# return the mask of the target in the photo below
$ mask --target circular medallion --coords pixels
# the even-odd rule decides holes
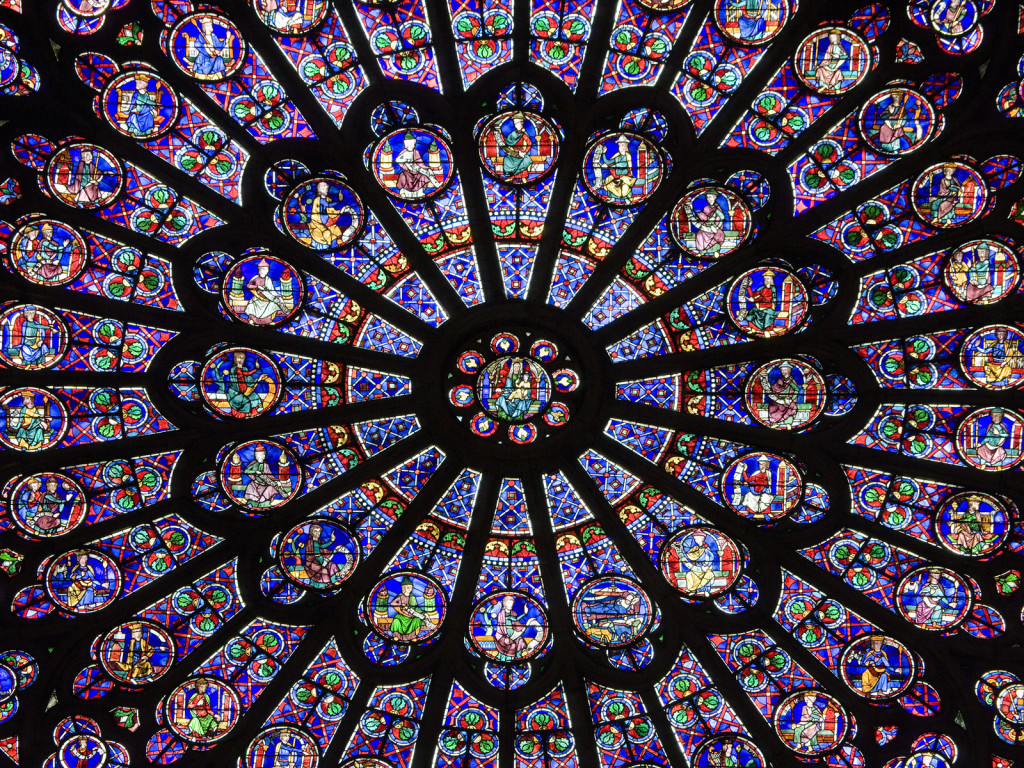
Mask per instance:
[[[1024,334],[1017,327],[1002,325],[991,325],[979,329],[970,334],[964,341],[960,353],[961,366],[967,378],[980,387],[999,390],[1019,387],[1024,376]]]
[[[456,364],[461,372],[467,374],[474,374],[485,364],[485,358],[474,350],[461,354]]]
[[[949,569],[936,567],[922,567],[912,571],[902,578],[897,588],[897,607],[904,618],[921,629],[932,630],[943,630],[951,628],[960,623],[969,612],[972,602],[971,590],[963,578]]]
[[[860,111],[859,124],[861,134],[870,149],[886,155],[895,156],[908,153],[920,147],[930,139],[936,124],[936,116],[934,108],[928,99],[915,91],[905,88],[891,88],[881,92],[867,101]]]
[[[44,579],[47,592],[60,609],[77,614],[91,613],[102,609],[111,604],[119,595],[123,576],[117,563],[107,554],[93,550],[78,549],[67,552],[53,559],[48,566]]]
[[[576,629],[588,642],[603,648],[621,648],[629,645],[647,632],[654,619],[652,604],[647,594],[634,581],[615,576],[602,576],[585,583],[574,596],[571,607],[572,618]]]
[[[845,27],[828,26],[819,29],[807,36],[800,44],[794,57],[794,71],[802,83],[812,91],[829,96],[845,93],[861,83],[871,68],[873,59],[870,46],[861,35]]]
[[[221,486],[234,503],[250,511],[262,512],[282,506],[294,498],[302,488],[303,471],[293,453],[284,446],[272,440],[242,442],[227,454],[221,466]]]
[[[244,760],[245,768],[316,768],[319,760],[319,750],[311,737],[304,732],[294,728],[279,726],[264,730],[253,739],[246,751]]]
[[[551,397],[551,381],[543,367],[529,358],[508,356],[499,358],[488,364],[478,376],[476,387],[477,398],[489,415],[506,422],[521,423],[535,416],[547,407]]]
[[[961,422],[956,435],[956,448],[962,459],[968,464],[978,469],[989,471],[999,471],[1009,469],[1017,465],[1021,459],[1021,447],[1024,440],[1024,420],[1018,412],[990,407],[976,409]]]
[[[113,154],[93,144],[81,142],[75,142],[62,147],[53,153],[47,162],[45,175],[47,188],[57,198],[69,206],[87,210],[99,209],[113,202],[120,194],[123,182],[123,171],[120,163]]]
[[[201,375],[200,390],[205,402],[215,414],[232,418],[251,418],[271,411],[281,396],[281,372],[268,355],[249,349],[231,348],[215,354],[204,364]]]
[[[0,663],[0,704],[8,701],[17,693],[18,687],[18,682],[16,674],[6,664]]]
[[[87,18],[94,18],[99,17],[106,13],[110,8],[111,0],[63,0],[65,6],[74,14]]]
[[[810,426],[824,410],[826,398],[824,381],[820,373],[807,363],[793,359],[785,359],[766,363],[752,373],[746,384],[745,400],[747,408],[753,418],[763,426],[781,430],[799,430]]]
[[[1020,274],[1016,253],[1001,242],[983,239],[971,241],[954,250],[944,268],[945,283],[956,298],[963,303],[984,305],[996,302],[1015,289]]]
[[[490,340],[490,348],[495,354],[506,355],[516,352],[519,348],[519,340],[514,334],[506,333],[498,333]]]
[[[716,0],[714,10],[714,18],[718,28],[726,38],[739,45],[762,46],[779,34],[789,17],[790,9],[788,0],[759,0],[752,2],[745,0]]]
[[[436,132],[420,128],[409,127],[394,131],[381,138],[376,145],[372,161],[372,170],[379,184],[392,196],[398,199],[411,201],[426,200],[434,196],[448,184],[454,173],[453,153],[446,140]]]
[[[204,82],[217,82],[233,76],[242,66],[246,59],[247,46],[237,27],[226,17],[214,12],[202,11],[183,16],[170,32],[168,48],[173,59],[180,69],[194,79]]]
[[[704,187],[688,191],[679,201],[672,212],[669,220],[672,237],[685,252],[695,256],[716,259],[735,251],[744,243],[752,228],[752,218],[750,209],[746,202],[732,190],[722,187]]]
[[[1000,689],[995,698],[994,705],[1002,717],[1009,722],[1018,725],[1024,725],[1024,683],[1015,682]]]
[[[973,0],[932,0],[928,13],[928,20],[933,30],[939,35],[947,37],[960,37],[971,31],[977,23],[979,18],[979,8]]]
[[[936,515],[935,532],[938,539],[949,550],[962,555],[979,557],[991,554],[999,549],[1010,532],[1011,522],[1005,503],[988,494],[977,492],[955,494],[946,500]]]
[[[501,450],[513,446],[528,446],[533,453],[554,445],[553,438],[573,432],[573,428],[566,429],[590,391],[577,372],[582,360],[561,341],[554,341],[550,329],[524,327],[519,335],[493,329],[493,320],[489,319],[478,334],[467,333],[458,346],[446,353],[448,365],[442,365],[444,375],[439,378],[450,404],[450,413],[461,429],[466,429]],[[474,441],[474,446],[486,447]]]
[[[25,370],[38,370],[50,367],[62,359],[66,353],[68,342],[68,331],[63,321],[58,315],[44,307],[29,304],[21,305],[12,305],[0,313],[0,362],[8,366]]]
[[[277,326],[291,319],[302,306],[306,287],[302,276],[291,266],[271,253],[262,253],[240,260],[225,273],[222,286],[222,300],[232,315],[243,322],[256,326]]]
[[[79,276],[86,267],[89,251],[85,239],[75,230],[57,221],[46,219],[38,219],[21,227],[12,238],[8,260],[20,275],[36,284],[54,286],[65,285]]]
[[[480,159],[486,171],[504,183],[528,186],[543,177],[551,170],[558,156],[559,146],[558,135],[551,123],[536,113],[524,111],[501,113],[488,120],[480,130],[478,144]]]
[[[304,587],[321,590],[336,589],[353,573],[359,562],[360,552],[358,542],[344,527],[327,518],[315,518],[300,523],[283,536],[278,548],[278,557],[282,569],[289,578]]]
[[[238,694],[227,684],[219,679],[211,677],[196,677],[187,680],[174,689],[166,701],[165,710],[167,724],[175,734],[188,742],[201,745],[215,742],[227,735],[237,722],[241,713],[241,704]]]
[[[116,76],[109,81],[100,99],[104,117],[120,133],[139,140],[148,140],[162,135],[178,122],[180,107],[178,98],[170,84],[160,76],[146,70],[132,70]]]
[[[988,199],[988,186],[979,172],[962,163],[952,162],[935,165],[923,172],[914,183],[912,193],[915,211],[921,219],[935,227],[946,228],[961,226],[979,217],[984,210]]]
[[[639,4],[648,11],[655,13],[671,13],[680,10],[689,4],[692,0],[638,0]]]
[[[471,647],[479,654],[490,660],[506,662],[522,662],[534,657],[546,649],[549,629],[547,616],[541,604],[528,594],[511,591],[494,593],[483,598],[474,606],[469,623],[469,639]]]
[[[58,761],[61,768],[105,768],[108,764],[110,757],[106,743],[99,736],[89,733],[76,733],[60,743],[57,752]]]
[[[764,756],[757,746],[748,739],[740,736],[727,735],[713,738],[702,742],[694,755],[692,763],[693,768],[722,768],[726,766],[742,766],[746,768],[765,768],[766,764]]]
[[[170,634],[162,627],[151,622],[134,620],[118,625],[104,637],[98,648],[98,658],[104,669],[112,678],[125,685],[136,686],[148,684],[160,678],[169,670],[175,659],[175,643]]]
[[[359,198],[349,186],[336,179],[322,177],[305,182],[294,189],[287,197],[282,208],[283,223],[289,234],[300,243],[315,250],[336,250],[349,245],[357,236],[365,221],[365,211]]]
[[[896,639],[881,635],[863,635],[850,642],[844,650],[839,663],[844,682],[853,690],[866,698],[874,700],[892,699],[902,695],[915,683],[916,664],[913,656],[907,647]]]
[[[800,472],[793,463],[776,455],[762,452],[753,452],[740,457],[733,461],[722,474],[722,494],[727,504],[741,516],[760,522],[776,520],[790,514],[800,502],[803,496],[803,480]]]
[[[8,49],[0,45],[0,88],[6,88],[17,80],[21,69],[20,63],[17,57]]]
[[[15,486],[8,500],[9,515],[21,529],[32,536],[53,537],[62,535],[78,527],[85,518],[88,507],[84,491],[78,483],[65,474],[54,472],[45,472],[26,477]]]
[[[662,573],[672,586],[689,598],[703,598],[716,596],[730,589],[740,577],[743,560],[738,547],[732,539],[719,531],[706,527],[684,528],[667,541],[661,550],[660,565]]]
[[[39,670],[38,666],[30,656],[24,652],[11,650],[0,655],[0,663],[2,663],[9,669],[14,672],[19,689],[30,685],[35,681]]]
[[[777,734],[786,746],[800,755],[818,755],[832,750],[845,739],[849,723],[849,717],[837,699],[822,691],[808,689],[791,694],[781,702],[775,714],[774,725]]]
[[[328,13],[329,8],[327,0],[290,0],[286,3],[279,0],[251,0],[254,9],[266,26],[276,33],[287,35],[299,35],[320,25]]]
[[[415,572],[395,572],[384,577],[371,591],[367,600],[367,613],[374,629],[384,637],[398,643],[421,643],[433,637],[441,628],[447,609],[444,591],[433,579]]]
[[[57,445],[64,436],[68,426],[68,418],[64,405],[51,392],[33,388],[8,390],[0,396],[0,443],[15,450],[30,452],[42,451]]]
[[[603,202],[617,206],[630,206],[639,204],[651,196],[660,184],[664,170],[664,164],[659,150],[650,140],[638,134],[618,132],[602,135],[588,148],[583,164],[583,181],[589,192]]]
[[[781,267],[766,266],[748,270],[735,280],[729,290],[727,306],[730,318],[741,331],[750,336],[758,338],[767,338],[786,334],[800,327],[806,318],[809,306],[807,291],[799,278]]]

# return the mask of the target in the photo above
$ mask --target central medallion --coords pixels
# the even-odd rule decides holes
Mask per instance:
[[[496,359],[487,365],[479,375],[476,386],[476,394],[480,403],[488,414],[502,421],[515,422],[528,421],[546,409],[551,399],[551,380],[544,368],[535,360],[527,357],[507,356]]]
[[[569,422],[573,410],[567,401],[579,386],[579,378],[568,359],[555,343],[544,338],[522,337],[501,331],[489,339],[481,338],[460,354],[455,364],[449,396],[450,402],[460,411],[459,418],[468,424],[471,431],[481,437],[523,445],[532,442]]]

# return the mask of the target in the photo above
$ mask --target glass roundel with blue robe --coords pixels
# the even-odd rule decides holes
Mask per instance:
[[[241,768],[946,768],[1024,764],[1024,285],[1024,10],[1007,0],[0,0],[0,331],[0,765],[78,768],[231,765]]]

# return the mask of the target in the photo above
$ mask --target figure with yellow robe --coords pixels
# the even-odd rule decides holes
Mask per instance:
[[[316,194],[311,203],[308,227],[312,240],[317,244],[326,248],[339,246],[351,240],[358,225],[358,214],[355,209],[347,205],[337,209],[329,196],[330,186],[325,180],[317,183]],[[348,216],[348,225],[342,226],[342,219]]]
[[[707,543],[707,534],[700,532],[696,532],[680,540],[673,545],[678,562],[674,575],[677,587],[689,594],[697,594],[703,591],[710,593],[716,576],[718,556],[714,549]]]

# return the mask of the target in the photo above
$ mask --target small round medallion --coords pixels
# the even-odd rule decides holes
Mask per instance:
[[[433,579],[415,572],[398,572],[387,575],[371,591],[367,600],[367,614],[374,629],[386,638],[398,643],[421,643],[433,637],[441,628],[447,609],[445,592]]]
[[[44,307],[29,304],[21,305],[11,305],[0,313],[0,362],[8,366],[25,370],[38,370],[51,367],[64,357],[68,344],[68,333],[65,323],[57,314]]]
[[[447,141],[438,133],[421,128],[404,128],[388,134],[380,139],[373,154],[372,169],[379,184],[392,196],[401,200],[417,201],[431,198],[447,185],[454,173],[452,153]]]
[[[967,165],[956,161],[933,166],[922,173],[914,183],[912,193],[916,214],[928,223],[939,228],[948,228],[961,226],[979,217],[984,211],[989,195],[988,185],[979,172]]]
[[[583,181],[590,193],[603,202],[617,206],[630,206],[639,204],[651,196],[661,183],[664,168],[664,164],[659,150],[650,140],[638,134],[618,132],[601,136],[589,147],[583,163]]]
[[[1004,325],[994,325],[981,328],[973,332],[964,340],[960,354],[962,368],[967,377],[979,387],[998,390],[1009,389],[1019,387],[1024,377],[1024,334],[1016,327]]]
[[[922,629],[931,630],[945,630],[959,624],[969,612],[972,602],[972,591],[962,577],[949,569],[936,567],[922,567],[910,572],[900,582],[897,589],[897,607],[905,619]]]
[[[588,582],[576,593],[571,606],[573,621],[578,632],[592,644],[606,648],[620,648],[628,646],[650,629],[654,617],[650,598],[635,582],[617,576],[603,576]]]
[[[165,708],[168,725],[173,732],[183,739],[194,744],[208,744],[219,740],[228,734],[236,724],[241,714],[241,702],[235,690],[220,679],[211,677],[196,677],[185,681],[169,695]]]
[[[727,305],[731,321],[742,331],[751,337],[766,338],[787,334],[800,327],[806,319],[809,307],[808,294],[801,280],[795,275],[780,267],[765,266],[747,271],[734,281],[729,290]]]
[[[722,474],[722,493],[726,503],[736,512],[746,518],[757,521],[772,521],[786,516],[796,508],[803,496],[803,480],[800,472],[792,462],[773,454],[761,452],[755,452],[740,457],[733,461]]]
[[[715,0],[714,18],[718,28],[726,38],[739,45],[760,46],[764,45],[778,35],[788,20],[790,12],[789,0],[760,0],[756,3],[731,0]]]
[[[163,627],[146,621],[130,621],[116,627],[107,634],[101,642],[98,651],[98,658],[104,669],[112,678],[128,686],[145,685],[158,679],[166,673],[175,660],[175,644],[173,639]]]
[[[120,194],[123,182],[123,171],[119,160],[108,151],[93,144],[81,142],[74,142],[58,149],[48,160],[45,177],[47,186],[53,195],[69,206],[87,210],[100,209],[113,202]]]
[[[279,258],[269,253],[262,253],[242,259],[228,270],[223,279],[222,300],[233,316],[248,324],[256,326],[277,326],[292,318],[302,305],[305,289],[303,278],[294,268]]]
[[[487,121],[480,130],[478,143],[481,162],[488,172],[505,183],[528,186],[546,175],[554,165],[559,151],[559,140],[557,132],[546,119],[533,112],[521,111],[499,114]]]
[[[8,259],[19,274],[32,282],[40,285],[57,286],[65,285],[77,278],[85,269],[89,255],[87,243],[81,234],[63,223],[47,219],[38,219],[22,226],[12,238]]]
[[[660,558],[660,566],[663,574],[672,586],[689,598],[714,597],[728,590],[739,578],[743,560],[738,547],[732,539],[719,531],[706,527],[685,528],[667,541],[663,547]]]
[[[883,91],[867,101],[861,110],[859,118],[860,131],[867,145],[876,152],[891,156],[906,154],[919,148],[930,139],[936,125],[936,114],[931,102],[921,94],[906,88],[892,88]]]
[[[291,0],[286,3],[275,0],[251,0],[254,9],[267,27],[274,32],[284,35],[299,35],[316,27],[324,20],[329,10],[328,0]]]
[[[359,198],[349,186],[338,179],[323,177],[302,183],[289,194],[282,206],[282,221],[289,234],[300,243],[314,250],[336,250],[349,245],[356,238],[365,221],[365,211]]]
[[[850,688],[866,698],[874,700],[893,699],[905,693],[915,682],[916,663],[913,656],[907,647],[896,639],[882,635],[866,635],[857,638],[845,647],[840,660],[840,667],[844,681]]]
[[[1021,450],[1024,439],[1024,419],[1018,412],[992,407],[975,409],[964,419],[957,430],[956,439],[957,451],[966,463],[978,469],[989,471],[1002,471],[1016,466],[1021,460]]]
[[[358,542],[344,527],[327,518],[314,518],[296,526],[283,536],[278,548],[278,556],[283,571],[295,582],[305,587],[320,590],[336,589],[353,573],[359,562],[360,552]]]
[[[945,282],[956,299],[967,304],[977,304],[982,305],[995,303],[1016,288],[1019,275],[1018,259],[1014,251],[999,241],[982,239],[971,241],[954,250],[944,268]]]
[[[217,82],[233,76],[242,66],[246,58],[247,46],[237,27],[226,17],[214,12],[202,11],[182,17],[171,31],[168,45],[172,58],[181,70],[198,81]]]
[[[104,117],[119,132],[134,139],[143,140],[153,139],[168,131],[177,123],[179,115],[179,102],[176,94],[168,82],[154,73],[144,70],[133,70],[120,74],[109,81],[101,97]]]
[[[77,482],[63,473],[45,472],[26,477],[15,486],[8,501],[10,515],[19,527],[31,536],[46,537],[60,536],[78,527],[85,518],[88,506],[84,491]]]
[[[245,442],[231,450],[225,458],[221,467],[221,486],[232,501],[245,509],[255,512],[262,512],[282,506],[294,498],[302,488],[303,471],[295,456],[284,446],[271,440]]]
[[[0,397],[0,442],[15,450],[30,452],[42,451],[57,445],[63,437],[68,427],[68,416],[63,403],[48,391],[34,388],[22,388],[5,391]]]
[[[947,499],[936,514],[935,527],[936,536],[947,549],[961,555],[978,557],[988,555],[997,551],[1010,533],[1011,520],[1005,503],[989,494],[979,492],[958,493]]]
[[[845,93],[863,81],[872,66],[871,48],[861,35],[845,27],[831,26],[817,29],[801,42],[794,57],[794,71],[804,85],[814,91],[829,96]]]
[[[735,251],[744,243],[752,228],[752,220],[750,208],[740,196],[730,189],[723,187],[703,187],[688,191],[676,205],[670,217],[670,227],[673,238],[682,249],[693,256],[716,259]]]
[[[755,370],[747,381],[745,397],[747,408],[753,418],[763,426],[781,430],[798,430],[810,426],[824,410],[826,399],[824,379],[816,369],[803,361],[792,359],[783,359],[766,364]]]
[[[533,598],[525,593],[513,592],[499,592],[484,597],[474,607],[469,624],[469,638],[471,646],[481,655],[494,661],[521,662],[534,657],[546,648],[548,636],[548,619],[543,607]]]
[[[822,691],[809,689],[791,694],[779,705],[774,718],[775,729],[779,737],[791,750],[802,755],[817,755],[830,751],[844,740],[849,724],[849,718],[839,701],[829,694]]]
[[[122,574],[116,562],[109,555],[93,550],[80,549],[67,552],[53,559],[47,569],[44,580],[47,591],[56,604],[63,610],[78,614],[93,613],[111,604],[119,595],[122,582]]]
[[[251,418],[271,411],[281,396],[281,372],[269,356],[255,350],[235,348],[215,353],[202,368],[200,387],[204,401],[214,413],[231,418]]]

